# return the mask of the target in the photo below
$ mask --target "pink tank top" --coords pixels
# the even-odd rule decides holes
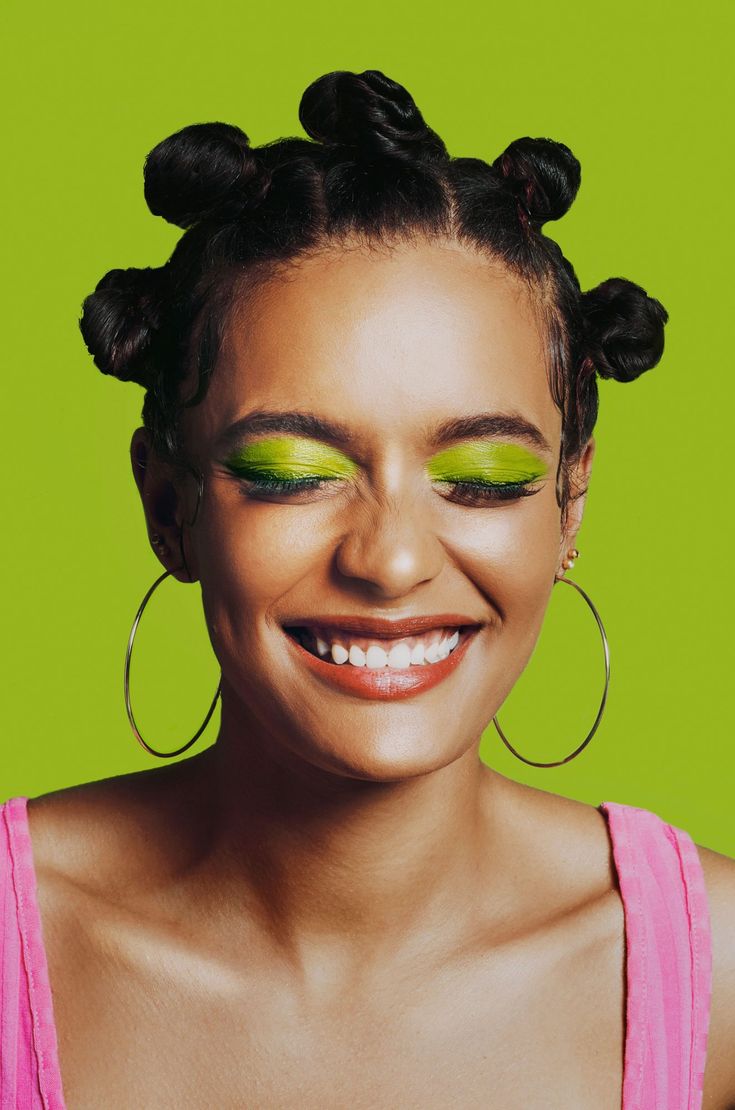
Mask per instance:
[[[707,899],[698,852],[689,835],[649,811],[609,801],[598,808],[606,816],[624,909],[626,945],[626,1026],[622,1110],[700,1110],[711,998],[711,940]],[[65,1110],[49,979],[36,893],[36,883],[25,796],[18,796],[0,805],[0,1107],[4,1110]]]

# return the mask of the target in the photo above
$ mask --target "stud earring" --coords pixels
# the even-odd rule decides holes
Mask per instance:
[[[562,563],[563,570],[571,569],[574,565],[577,558],[579,558],[580,553],[576,548],[572,547],[567,550],[566,556]]]

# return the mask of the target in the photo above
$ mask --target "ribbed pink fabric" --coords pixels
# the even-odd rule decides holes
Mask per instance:
[[[602,803],[600,809],[607,817],[625,915],[627,996],[623,1110],[701,1110],[711,1001],[711,934],[708,901],[698,850],[687,832],[664,822],[650,811],[617,803]]]
[[[47,965],[36,892],[36,880],[27,816],[27,797],[19,796],[0,804],[0,1106],[5,1110],[65,1110],[57,1050],[57,1043]]]
[[[624,909],[626,940],[626,1028],[622,1110],[701,1110],[711,991],[711,940],[707,897],[697,849],[686,832],[668,824],[649,811],[609,801],[599,806],[607,821]],[[36,892],[36,883],[25,796],[18,796],[0,805],[0,1105],[3,1110],[65,1110],[47,964]]]

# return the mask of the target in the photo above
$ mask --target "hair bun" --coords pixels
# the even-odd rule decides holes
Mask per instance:
[[[377,70],[367,70],[359,74],[348,71],[335,71],[318,78],[307,87],[300,102],[299,119],[303,128],[310,137],[324,144],[352,149],[356,154],[370,157],[427,158],[447,158],[447,152],[444,142],[425,122],[411,94],[401,85]]]
[[[581,182],[581,167],[577,159],[568,147],[562,143],[545,138],[524,137],[513,141],[492,164],[495,171],[501,175],[524,210],[530,223],[537,229],[548,221],[558,219],[566,213],[574,200]]]
[[[627,279],[611,278],[581,295],[581,299],[588,356],[600,376],[625,382],[633,380],[659,362],[664,348],[664,326],[668,319],[668,313],[659,301],[648,296],[643,288]]]
[[[79,324],[85,343],[97,366],[103,373],[112,375],[124,381],[133,380],[146,387],[150,384],[151,372],[147,358],[153,337],[159,324],[161,270],[153,268],[112,269],[100,281],[93,292],[85,298]]]
[[[150,211],[183,229],[199,221],[211,217],[227,218],[235,215],[262,199],[269,185],[269,174],[259,163],[246,135],[240,128],[226,123],[213,122],[189,125],[158,143],[147,156],[144,167],[144,193]]]

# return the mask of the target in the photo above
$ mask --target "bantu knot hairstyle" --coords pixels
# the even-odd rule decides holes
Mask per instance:
[[[614,277],[583,293],[573,269],[554,240],[542,233],[544,225],[565,215],[577,194],[581,178],[579,162],[566,145],[547,138],[517,138],[492,162],[449,155],[442,139],[428,126],[408,90],[379,71],[336,71],[318,78],[303,92],[298,117],[308,138],[287,137],[253,148],[241,128],[221,122],[192,124],[163,139],[149,154],[144,165],[144,192],[150,211],[185,230],[169,259],[163,267],[109,271],[85,300],[79,327],[99,370],[146,387],[142,418],[160,454],[187,466],[178,430],[180,409],[200,402],[209,386],[231,306],[249,282],[266,277],[278,266],[351,237],[375,242],[422,237],[452,239],[499,261],[535,291],[547,333],[550,389],[562,416],[559,503],[564,509],[570,496],[569,469],[592,435],[598,411],[597,376],[629,382],[658,363],[662,353],[666,309],[634,282]],[[182,380],[191,366],[197,370],[197,391],[185,400],[180,397]]]
[[[667,320],[667,313],[658,301],[647,296],[641,287],[625,279],[611,278],[589,291],[582,294],[582,306],[588,356],[600,376],[626,382],[634,380],[660,360],[664,345],[663,326]]]
[[[132,268],[111,270],[100,280],[94,293],[85,300],[82,327],[85,340],[99,370],[123,380],[132,380],[147,387],[154,383],[149,358],[152,340],[160,324],[162,273],[154,268]]]
[[[558,219],[566,213],[575,198],[581,182],[581,169],[579,163],[567,146],[561,143],[545,139],[522,138],[512,142],[493,164],[493,168],[500,173],[520,205],[522,215],[537,232],[546,222]]]
[[[151,212],[184,229],[205,218],[235,218],[261,201],[269,183],[269,175],[265,173],[249,143],[248,136],[237,127],[223,123],[192,124],[159,143],[147,156],[144,169],[144,195]]]
[[[355,157],[398,158],[410,163],[412,159],[447,158],[446,147],[438,135],[427,126],[411,95],[399,84],[377,71],[369,71],[358,76],[346,71],[336,71],[317,80],[308,87],[302,98],[299,111],[299,119],[306,133],[319,143],[340,148],[341,152],[352,151]]]

